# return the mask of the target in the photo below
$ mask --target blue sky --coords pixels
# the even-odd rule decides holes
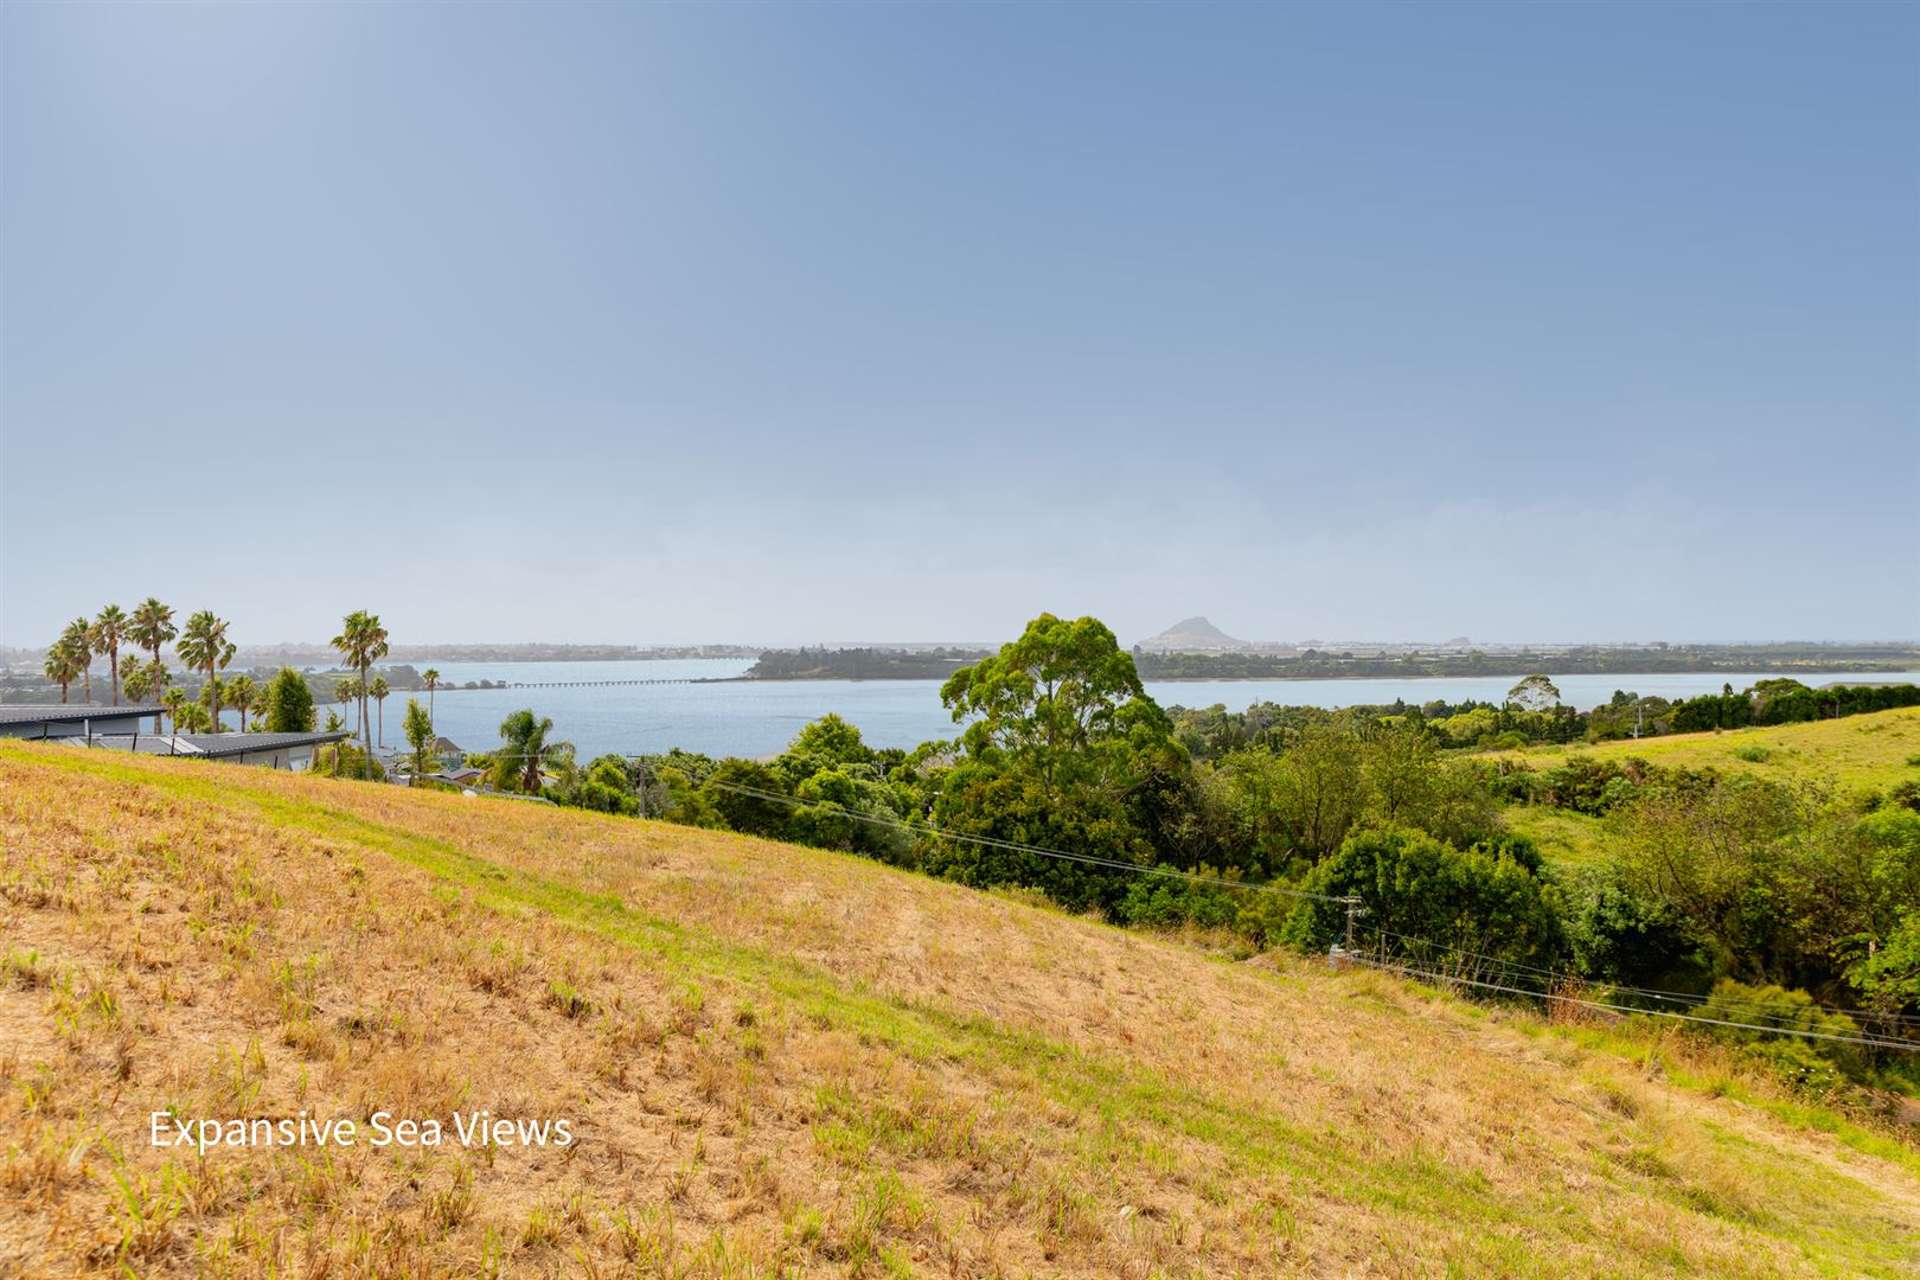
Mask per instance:
[[[324,639],[348,608],[379,611],[397,639],[659,641],[1004,638],[1037,610],[1099,614],[1130,640],[1195,612],[1246,638],[1717,639],[1920,635],[1916,11],[1899,5],[91,6],[13,4],[0,22],[0,642],[43,643],[68,616],[148,595],[224,613],[239,640]]]

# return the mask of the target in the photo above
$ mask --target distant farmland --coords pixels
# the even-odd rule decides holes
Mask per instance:
[[[1920,779],[1920,706],[1814,722],[1562,746],[1538,747],[1495,753],[1546,769],[1575,753],[1617,759],[1636,755],[1661,766],[1742,770],[1777,779],[1824,777],[1850,789],[1883,788],[1907,778]]]

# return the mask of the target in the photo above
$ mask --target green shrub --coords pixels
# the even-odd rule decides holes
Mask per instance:
[[[1361,830],[1348,837],[1338,852],[1308,875],[1300,887],[1323,898],[1300,900],[1286,923],[1285,940],[1306,950],[1322,950],[1345,934],[1346,910],[1341,902],[1322,900],[1355,894],[1366,908],[1363,935],[1371,939],[1379,931],[1401,936],[1382,939],[1390,951],[1440,963],[1467,954],[1533,966],[1549,965],[1565,949],[1562,928],[1546,897],[1538,851],[1525,839],[1509,838],[1459,849],[1413,828],[1384,827]]]
[[[1732,753],[1735,758],[1752,763],[1760,763],[1769,760],[1773,754],[1770,748],[1757,744],[1736,748]]]
[[[1112,913],[1115,923],[1152,928],[1175,928],[1188,924],[1212,928],[1236,926],[1241,914],[1241,904],[1236,897],[1247,892],[1227,887],[1160,877],[1137,876]],[[1219,874],[1210,868],[1202,867],[1201,874]]]
[[[344,741],[328,746],[322,746],[315,750],[308,770],[313,773],[339,777],[378,781],[385,780],[385,769],[377,759],[370,759],[363,749],[349,742]]]
[[[1621,882],[1613,867],[1583,877],[1574,890],[1565,925],[1576,968],[1583,975],[1596,981],[1665,986],[1697,982],[1703,987],[1708,974],[1697,944],[1689,937],[1680,914],[1663,901],[1637,895]]]
[[[1849,982],[1860,994],[1864,1004],[1882,1014],[1895,1014],[1920,1007],[1920,906],[1909,910],[1882,944],[1859,956],[1848,968],[1846,975]]]
[[[1753,1056],[1766,1061],[1800,1087],[1816,1092],[1827,1092],[1847,1078],[1863,1079],[1867,1064],[1859,1048],[1843,1042],[1790,1034],[1798,1031],[1819,1036],[1858,1036],[1859,1026],[1844,1014],[1825,1012],[1805,993],[1772,985],[1752,986],[1723,978],[1696,1012],[1698,1017],[1742,1025],[1714,1027],[1715,1035],[1744,1045]]]
[[[590,778],[580,784],[572,797],[572,802],[582,808],[599,812],[631,816],[638,814],[639,802],[636,796],[626,793],[602,780]]]
[[[1532,801],[1539,777],[1532,767],[1524,763],[1509,759],[1502,759],[1496,763],[1488,784],[1493,795],[1499,800],[1510,803],[1526,803]]]
[[[569,1019],[582,1019],[593,1010],[593,1004],[589,997],[572,984],[561,979],[554,979],[549,982],[546,1003]]]
[[[1888,798],[1891,804],[1905,809],[1920,812],[1920,781],[1908,779],[1897,783],[1889,789]]]
[[[256,723],[263,732],[308,732],[313,730],[315,722],[314,698],[304,677],[290,668],[283,666],[261,691]]]
[[[702,786],[710,805],[730,829],[751,835],[777,837],[786,830],[793,808],[777,800],[743,792],[734,788],[776,796],[788,794],[789,788],[784,778],[765,765],[755,761],[729,757],[718,762]]]
[[[1609,795],[1616,801],[1632,796],[1632,785],[1622,764],[1616,761],[1599,759],[1589,755],[1574,755],[1565,764],[1542,775],[1535,787],[1535,802],[1597,816],[1609,808]],[[1625,795],[1615,784],[1626,784]]]
[[[555,798],[563,802],[599,812],[632,816],[640,811],[640,802],[636,792],[634,775],[628,762],[620,756],[609,754],[597,758],[589,764],[584,776],[571,789],[563,787]]]

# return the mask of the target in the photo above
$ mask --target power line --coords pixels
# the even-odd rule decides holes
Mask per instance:
[[[1749,996],[1717,996],[1712,994],[1660,992],[1595,978],[1587,978],[1570,969],[1552,970],[1448,946],[1429,940],[1377,929],[1375,935],[1398,938],[1444,955],[1455,955],[1477,963],[1463,968],[1470,972],[1491,971],[1512,981],[1567,978],[1615,994],[1639,995],[1691,1008],[1698,1008],[1711,1002],[1720,1010],[1729,1011],[1738,1016],[1752,1016],[1770,1013],[1773,1006]],[[1821,1003],[1810,998],[1807,1007],[1826,1014],[1890,1023],[1899,1028],[1910,1030],[1920,1029],[1920,1021],[1903,1014],[1882,1014]]]
[[[835,802],[821,801],[848,818],[906,831],[1142,874],[1154,874],[1206,883],[1246,888],[1265,888],[1303,898],[1351,907],[1354,898],[1321,894],[1274,885],[1241,881],[1072,853],[996,838],[956,833],[855,812]],[[1644,1014],[1732,1028],[1797,1035],[1907,1051],[1920,1050],[1920,1043],[1885,1038],[1805,1031],[1700,1016],[1659,1009],[1649,1010],[1462,978],[1431,975],[1479,987],[1622,1012]],[[705,785],[763,799],[797,805],[810,803],[797,797],[708,779]],[[1375,935],[1387,935],[1462,954],[1471,954],[1424,939],[1377,929]],[[1514,963],[1513,967],[1529,969],[1546,978],[1557,976],[1553,971]],[[1734,1009],[1759,1008],[1750,1002],[1736,1001]],[[1841,1012],[1815,1005],[1824,1012]],[[1508,964],[1493,957],[1477,957]]]
[[[1376,927],[1371,931],[1377,936],[1393,938],[1507,970],[1550,979],[1580,976],[1569,970],[1548,969],[1439,943],[1433,940],[1407,935]],[[1716,998],[1710,994],[1647,988],[1597,979],[1580,979],[1611,990],[1696,1007]],[[1866,1017],[1908,1025],[1920,1026],[1920,1017],[1896,1013],[1878,1014],[1811,1001],[1811,1006],[1824,1012],[1853,1017]],[[1761,1002],[1750,999],[1736,999],[1719,1003],[1741,1007],[1765,1008]]]
[[[1848,1035],[1727,1020],[1665,1010],[1650,1010],[1445,974],[1410,965],[1353,954],[1345,957],[1356,963],[1405,976],[1425,978],[1441,984],[1452,983],[1492,991],[1630,1015],[1656,1017],[1770,1034],[1786,1035],[1908,1052],[1920,1052],[1920,1042],[1877,1037]]]
[[[1048,848],[999,838],[950,831],[927,824],[917,824],[854,811],[832,801],[808,801],[799,797],[709,779],[702,785],[762,799],[798,806],[813,804],[829,807],[848,819],[932,837],[1103,868],[1225,887],[1267,890],[1294,897],[1344,905],[1346,897],[1311,892],[1264,881],[1249,881]]]
[[[1157,875],[1232,887],[1269,889],[1297,897],[1351,907],[1356,900],[1349,896],[1334,896],[1263,883],[1253,883],[1054,850],[993,837],[976,836],[859,813],[831,801],[821,801],[847,818],[905,831],[1141,874]],[[1457,977],[1391,965],[1381,965],[1486,989],[1575,1004],[1629,1014],[1639,1014],[1762,1032],[1794,1035],[1906,1051],[1920,1051],[1920,1043],[1885,1038],[1805,1031],[1687,1014],[1669,1010],[1639,1008]],[[704,785],[771,801],[800,805],[810,803],[797,797],[708,779]],[[1460,951],[1425,939],[1395,933],[1391,936],[1449,951]],[[1555,972],[1515,963],[1515,967],[1527,969],[1551,979]],[[1735,1009],[1758,1007],[1745,1002],[1734,1002]],[[1500,964],[1509,963],[1490,957],[1481,957]]]
[[[948,831],[930,824],[911,822],[853,810],[832,800],[809,801],[798,796],[707,779],[699,785],[797,807],[810,806],[831,808],[838,817],[915,834],[1103,868],[1231,888],[1268,890],[1288,896],[1345,905],[1349,898],[1296,889],[1269,881],[1249,881],[1060,850],[994,837]],[[524,759],[527,753],[493,753],[495,758]],[[621,758],[638,760],[645,757],[629,756]]]
[[[1248,881],[1065,851],[995,837],[948,831],[938,827],[854,811],[832,800],[809,801],[800,797],[708,778],[700,785],[795,807],[810,805],[829,808],[846,819],[904,832],[1100,868],[1230,888],[1265,890],[1301,899],[1325,902],[1353,909],[1358,902],[1357,896],[1322,894],[1263,881]],[[1349,958],[1372,967],[1495,991],[1632,1015],[1651,1016],[1766,1033],[1790,1035],[1905,1051],[1920,1051],[1920,1043],[1878,1037],[1848,1036],[1704,1017],[1670,1010],[1640,1008],[1478,980],[1350,954]],[[1561,975],[1555,971],[1471,952],[1414,936],[1375,928],[1375,936],[1388,936],[1550,979]],[[1614,985],[1614,989],[1684,1002],[1705,1003],[1709,996]],[[1852,1015],[1850,1011],[1815,1005],[1824,1012]],[[1760,1007],[1749,1002],[1734,1001],[1735,1009]],[[525,759],[528,753],[515,753],[504,758]]]

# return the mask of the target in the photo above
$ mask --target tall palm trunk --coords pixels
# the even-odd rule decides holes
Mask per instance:
[[[62,694],[61,701],[63,705],[68,703],[68,690],[70,681],[61,681],[60,684]]]
[[[370,721],[367,715],[367,680],[370,664],[363,663],[360,668],[359,709],[367,770],[370,775],[373,746]]]
[[[214,663],[210,662],[206,669],[207,675],[211,725],[211,731],[216,733],[220,731],[220,711],[219,690]]]
[[[82,669],[83,685],[85,702],[89,704],[92,702],[90,676],[90,657]]]
[[[118,644],[109,649],[111,684],[111,705],[118,707],[119,700]]]
[[[152,660],[152,670],[155,675],[155,685],[154,694],[155,702],[159,703],[165,692],[164,682],[160,680],[161,664],[161,646],[157,644],[151,648]],[[156,710],[154,731],[156,735],[163,732],[162,711]]]

